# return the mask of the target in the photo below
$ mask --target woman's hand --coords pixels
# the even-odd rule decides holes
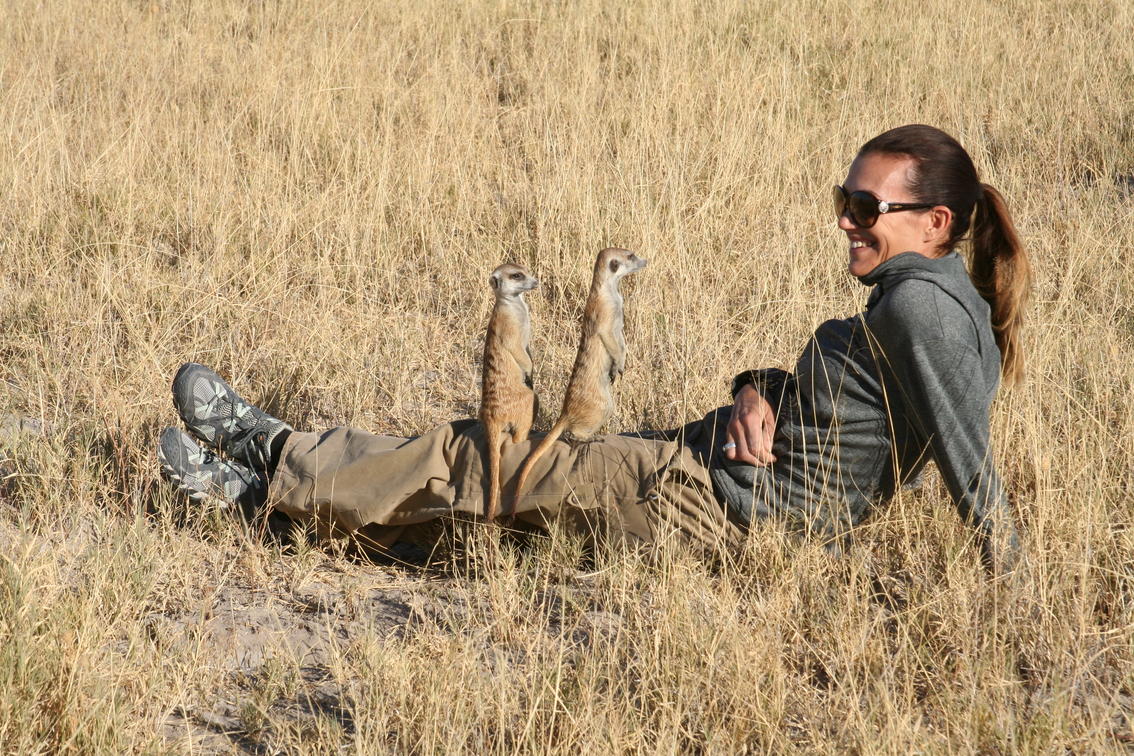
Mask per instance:
[[[769,465],[777,459],[772,452],[772,445],[776,422],[775,414],[770,403],[750,384],[743,387],[736,395],[733,410],[726,432],[727,441],[736,445],[725,449],[727,458],[755,465]]]

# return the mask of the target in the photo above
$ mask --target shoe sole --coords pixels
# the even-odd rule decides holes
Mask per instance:
[[[173,402],[184,427],[195,440],[219,451],[220,447],[215,440],[207,437],[199,431],[196,423],[200,421],[192,413],[193,393],[187,383],[189,379],[189,374],[199,370],[211,373],[226,386],[229,385],[217,373],[201,363],[189,362],[182,365],[175,374],[171,387]],[[188,399],[188,404],[183,407],[179,400],[179,396]],[[189,409],[189,416],[185,414]]]

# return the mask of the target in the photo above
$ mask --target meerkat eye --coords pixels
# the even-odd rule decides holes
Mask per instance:
[[[522,274],[518,272],[511,274],[511,278],[514,280],[519,280],[522,278]]]

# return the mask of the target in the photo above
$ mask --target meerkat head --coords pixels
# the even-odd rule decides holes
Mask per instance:
[[[538,280],[530,274],[526,268],[517,264],[505,263],[494,269],[490,276],[490,285],[495,295],[500,298],[509,298],[519,296],[526,292],[536,288],[538,284]]]
[[[647,265],[647,260],[639,257],[629,250],[611,247],[601,251],[596,262],[596,274],[601,270],[603,276],[609,276],[614,283],[624,276],[639,271]]]

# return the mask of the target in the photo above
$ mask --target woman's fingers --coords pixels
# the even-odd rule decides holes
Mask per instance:
[[[763,440],[761,457],[765,464],[769,464],[777,460],[772,450],[776,423],[775,414],[772,409],[770,403],[764,401],[765,405],[762,420]]]
[[[740,392],[726,431],[727,444],[736,444],[724,450],[727,458],[753,465],[761,465],[771,463],[775,459],[771,452],[774,417],[770,413],[770,405],[754,390]]]
[[[725,453],[728,458],[749,464],[759,464],[758,459],[752,454],[752,444],[749,434],[750,429],[743,422],[739,422],[734,426],[730,425],[731,433],[725,433],[731,443],[736,443],[735,447],[726,449]]]
[[[745,430],[739,419],[738,407],[734,406],[729,422],[726,428],[726,441],[723,449],[725,456],[729,459],[739,459],[742,451],[747,448],[747,444]]]
[[[759,415],[753,413],[750,417],[752,423],[748,426],[746,435],[747,445],[745,460],[751,464],[768,464],[774,460],[771,451],[771,434],[767,429]]]
[[[747,411],[743,404],[737,402],[734,406],[726,431],[726,443],[724,447],[725,456],[729,459],[754,464],[750,459],[751,455],[749,451],[748,428],[745,422]]]

